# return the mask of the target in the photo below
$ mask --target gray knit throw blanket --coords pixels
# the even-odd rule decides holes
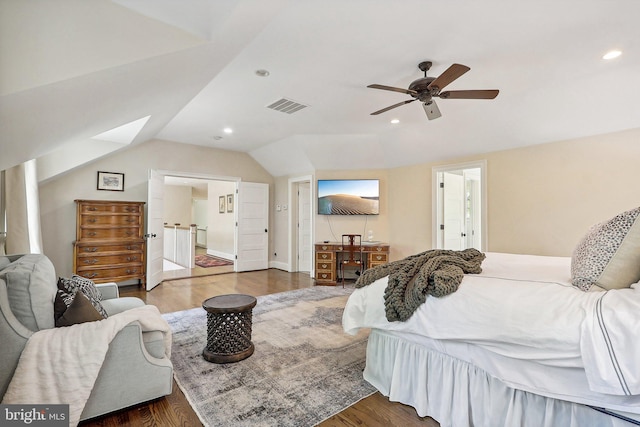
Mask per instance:
[[[441,297],[454,292],[458,289],[465,273],[479,274],[482,270],[480,265],[485,258],[484,253],[472,248],[460,251],[444,250],[430,250],[396,261],[374,267],[365,271],[356,282],[355,287],[359,288],[370,284],[383,277],[388,276],[388,284],[384,296],[386,317],[388,321],[407,321],[417,308],[426,301],[427,294],[437,297]]]

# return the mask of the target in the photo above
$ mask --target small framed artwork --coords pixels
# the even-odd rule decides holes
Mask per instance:
[[[225,196],[219,196],[219,213],[225,213],[226,208],[225,201]]]
[[[227,197],[227,212],[233,212],[234,204],[234,195],[232,194],[228,194]]]
[[[97,171],[97,190],[116,191],[124,191],[124,173],[107,172],[101,171]]]

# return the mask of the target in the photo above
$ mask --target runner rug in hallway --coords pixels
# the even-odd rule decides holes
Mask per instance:
[[[206,312],[200,308],[162,315],[173,329],[173,344],[172,357],[176,381],[205,426],[313,426],[372,394],[376,390],[362,378],[368,332],[363,331],[355,337],[344,334],[341,324],[342,312],[348,296],[352,290],[339,287],[314,287],[260,297],[253,310],[252,341],[255,346],[255,353],[244,361],[228,364],[212,364],[203,359],[202,352],[206,344]]]
[[[233,261],[228,260],[210,255],[202,254],[195,256],[195,264],[200,267],[206,268],[211,267],[215,267],[228,265],[232,265]]]

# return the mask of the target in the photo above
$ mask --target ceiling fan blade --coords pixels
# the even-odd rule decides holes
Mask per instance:
[[[372,84],[367,86],[368,88],[372,88],[385,90],[403,93],[411,95],[417,95],[416,91],[399,88],[388,86],[376,84]]]
[[[423,107],[427,116],[429,120],[432,120],[441,117],[441,114],[439,109],[437,105],[434,100],[429,101],[431,102],[425,103],[424,102]]]
[[[417,99],[413,99],[405,101],[404,101],[390,106],[380,110],[374,112],[369,115],[377,115],[397,107],[410,103],[416,100]]]
[[[438,95],[440,98],[451,99],[493,99],[497,97],[499,90],[462,90],[460,91],[449,91],[443,92]]]
[[[465,73],[471,69],[465,65],[459,64],[452,64],[449,68],[429,84],[427,88],[431,89],[436,86],[440,91],[446,86],[461,76]]]

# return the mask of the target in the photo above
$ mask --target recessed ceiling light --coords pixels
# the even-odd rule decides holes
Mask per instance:
[[[622,53],[621,51],[617,50],[612,50],[608,52],[601,58],[608,60],[613,59],[619,57]]]
[[[398,124],[400,122],[399,119],[392,119],[390,122],[393,124]]]
[[[256,75],[262,77],[266,77],[270,75],[270,72],[267,70],[263,69],[259,69],[255,71],[255,73]]]
[[[223,129],[224,133],[229,134],[233,133],[233,130],[231,128],[227,127]]]

